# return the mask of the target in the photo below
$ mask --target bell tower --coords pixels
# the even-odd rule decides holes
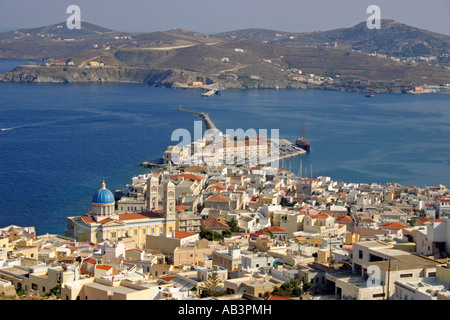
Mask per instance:
[[[165,220],[173,220],[176,218],[175,213],[175,185],[170,181],[168,181],[164,183],[164,188],[163,209],[163,216]]]
[[[151,176],[147,181],[147,191],[146,189],[147,200],[146,198],[147,204],[146,202],[147,207],[146,208],[148,212],[159,209],[158,208],[158,197],[159,193],[158,191],[159,183],[159,179],[153,176]]]

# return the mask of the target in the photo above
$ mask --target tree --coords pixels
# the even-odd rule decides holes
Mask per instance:
[[[229,229],[226,229],[222,231],[222,236],[226,238],[227,238],[231,237],[232,233],[233,232]]]
[[[200,235],[201,237],[211,241],[212,239],[213,241],[213,232],[212,230],[208,228],[204,228],[201,232]]]
[[[220,279],[218,274],[216,271],[212,271],[208,276],[206,281],[205,282],[204,286],[205,288],[204,293],[208,296],[215,296],[219,294],[220,294]]]
[[[201,237],[206,239],[210,241],[216,241],[223,240],[223,235],[220,233],[212,230],[208,228],[205,228],[201,231],[200,235]]]
[[[233,218],[228,222],[228,226],[229,226],[231,231],[234,232],[239,232],[240,230],[238,222],[235,218]]]
[[[61,287],[62,286],[58,285],[57,286],[51,289],[46,295],[48,297],[52,295],[54,295],[58,298],[56,299],[61,299]]]
[[[290,297],[292,296],[297,297],[301,297],[304,291],[305,286],[302,287],[299,279],[292,279],[288,281],[283,283],[280,287],[275,287],[272,293],[272,294],[286,297]]]
[[[309,282],[304,282],[302,287],[303,291],[304,292],[306,293],[307,292],[311,289],[312,289],[313,286],[314,285]]]

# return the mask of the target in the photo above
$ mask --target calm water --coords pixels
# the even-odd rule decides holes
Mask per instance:
[[[307,177],[311,175],[311,164],[314,177],[322,175],[330,176],[337,181],[385,183],[395,181],[405,185],[425,186],[443,184],[450,186],[450,97],[446,95],[377,95],[371,100],[360,94],[317,91],[275,90],[227,91],[221,96],[202,98],[199,91],[166,89],[134,84],[24,84],[0,83],[0,128],[12,129],[0,132],[0,227],[10,225],[35,226],[39,234],[48,232],[64,234],[67,216],[80,215],[90,210],[91,197],[99,187],[103,176],[110,190],[121,189],[133,176],[148,171],[137,166],[162,155],[170,141],[173,130],[183,127],[193,132],[194,122],[199,120],[195,115],[175,111],[178,106],[197,111],[208,112],[219,129],[279,129],[281,137],[294,141],[300,133],[300,119],[308,120],[311,149],[309,154],[286,161],[284,166],[298,175],[301,158]],[[17,62],[0,60],[0,72],[9,71]]]

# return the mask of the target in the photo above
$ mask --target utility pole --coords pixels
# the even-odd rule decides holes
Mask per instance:
[[[389,257],[388,266],[388,274],[387,287],[386,300],[389,300],[389,292],[390,276],[390,271],[391,257]]]

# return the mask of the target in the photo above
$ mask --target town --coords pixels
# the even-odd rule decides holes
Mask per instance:
[[[330,177],[304,178],[284,168],[274,168],[267,165],[256,166],[215,164],[211,165],[171,165],[170,161],[167,166],[132,178],[129,184],[114,193],[107,189],[105,180],[92,198],[92,211],[67,219],[66,235],[49,234],[37,235],[34,226],[7,226],[0,229],[0,291],[3,299],[20,299],[105,300],[450,300],[450,221],[450,193],[444,185],[421,188],[390,183],[384,185],[335,181]]]

